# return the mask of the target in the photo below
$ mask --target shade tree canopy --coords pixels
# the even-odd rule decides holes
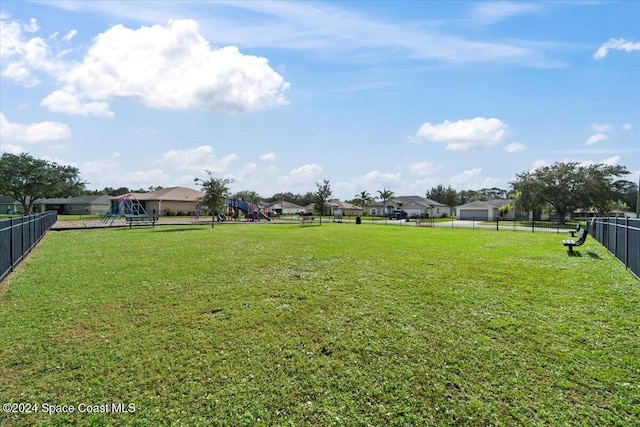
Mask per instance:
[[[4,153],[0,158],[0,194],[11,196],[20,202],[26,215],[32,213],[34,202],[39,198],[71,197],[81,195],[85,189],[85,183],[79,178],[79,170],[73,166],[60,165],[54,162],[35,158],[26,153],[16,154]]]
[[[576,162],[557,163],[539,168],[533,171],[517,174],[515,180],[511,184],[517,194],[516,201],[516,207],[521,210],[534,212],[534,217],[538,215],[546,205],[551,207],[558,216],[561,222],[567,217],[571,217],[577,209],[588,210],[592,209],[601,214],[609,213],[613,205],[624,198],[624,182],[620,178],[629,173],[625,167],[617,165],[596,164],[585,166]]]

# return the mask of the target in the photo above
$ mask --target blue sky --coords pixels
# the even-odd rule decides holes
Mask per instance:
[[[152,1],[73,1],[29,2],[4,0],[0,3],[2,27],[0,42],[0,152],[24,153],[77,167],[91,190],[110,187],[188,186],[194,188],[193,177],[206,177],[205,169],[217,176],[233,179],[232,191],[253,190],[267,197],[279,192],[304,193],[317,190],[315,183],[329,180],[335,197],[350,199],[363,190],[373,194],[387,188],[399,195],[421,195],[439,183],[460,190],[507,186],[516,174],[558,161],[621,164],[633,173],[625,178],[638,183],[640,158],[640,1],[475,2],[365,1],[350,2]]]

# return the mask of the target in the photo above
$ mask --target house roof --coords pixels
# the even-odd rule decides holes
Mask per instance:
[[[145,193],[130,193],[139,200],[150,201],[184,201],[193,202],[204,196],[204,193],[190,188],[182,187],[171,187],[169,188],[165,188],[151,192]],[[123,196],[118,196],[111,198],[114,199],[119,198]]]
[[[13,204],[20,203],[19,201],[10,196],[8,196],[0,195],[0,204]]]
[[[283,209],[281,208],[288,209],[296,209],[300,210],[304,209],[304,207],[300,205],[286,201],[278,201],[271,203],[270,207],[271,206],[274,209]]]
[[[335,208],[346,209],[362,209],[361,207],[354,205],[350,203],[346,202],[336,199],[329,201],[330,205]]]
[[[398,196],[391,200],[387,201],[387,206],[396,206],[400,209],[423,209],[433,207],[446,207],[446,205],[428,198],[420,196],[414,195],[409,196]],[[383,201],[367,204],[367,206],[377,207],[378,206],[383,206]]]
[[[59,205],[88,204],[96,204],[109,205],[110,203],[111,196],[107,195],[85,195],[81,196],[68,198],[59,198],[37,199],[36,202],[38,204]]]
[[[495,199],[493,200],[482,201],[478,200],[474,201],[458,206],[457,209],[483,209],[496,208],[498,209],[512,202],[511,200],[501,199]]]

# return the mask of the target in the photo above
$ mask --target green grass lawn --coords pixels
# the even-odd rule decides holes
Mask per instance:
[[[39,404],[38,414],[0,414],[1,425],[266,425],[299,426],[466,425],[473,426],[640,425],[640,283],[591,237],[569,257],[559,234],[341,224],[316,226],[259,224],[89,230],[49,233],[21,269],[0,287],[0,401]],[[122,404],[134,413],[78,413],[85,405]],[[45,405],[73,405],[74,414],[44,414]]]

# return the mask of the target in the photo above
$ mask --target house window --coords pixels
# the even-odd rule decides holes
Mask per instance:
[[[377,209],[375,208],[371,208],[370,211],[370,215],[375,216],[377,215]]]

